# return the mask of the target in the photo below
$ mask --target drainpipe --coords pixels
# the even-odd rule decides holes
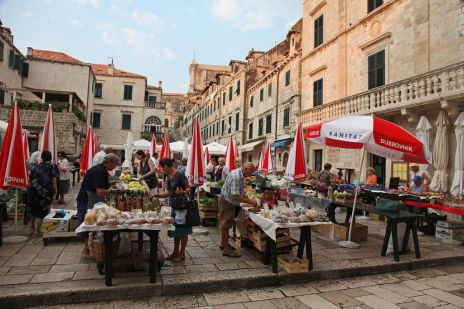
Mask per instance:
[[[279,81],[280,73],[281,69],[277,70],[276,97],[275,114],[276,112],[275,123],[275,140],[277,140],[278,119],[278,114],[279,96]],[[277,162],[277,152],[275,149],[274,154],[274,159],[275,165]]]

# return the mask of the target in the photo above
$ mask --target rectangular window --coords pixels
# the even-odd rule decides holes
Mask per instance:
[[[250,108],[253,108],[254,102],[254,96],[251,96],[250,99]]]
[[[15,58],[14,52],[15,51],[11,50],[9,52],[9,66],[12,70],[14,68],[14,64]]]
[[[239,131],[239,123],[240,123],[239,119],[240,113],[238,113],[240,112],[236,113],[235,122],[235,131]]]
[[[285,86],[291,85],[290,84],[290,70],[288,70],[285,74]]]
[[[229,116],[228,121],[228,133],[231,133],[232,131],[232,116]]]
[[[376,88],[385,84],[385,50],[382,50],[368,57],[368,89]]]
[[[268,96],[271,96],[272,94],[272,84],[271,82],[268,86]]]
[[[229,89],[229,101],[231,101],[233,96],[233,86],[230,86]]]
[[[407,184],[408,180],[409,168],[407,163],[403,162],[392,162],[392,176],[390,177],[398,177],[400,180],[400,182],[406,182]]]
[[[286,128],[290,127],[289,126],[290,118],[290,108],[288,107],[284,109],[283,123],[283,127]]]
[[[5,104],[5,92],[4,90],[0,90],[0,106],[4,106]]]
[[[102,83],[95,83],[95,89],[94,96],[97,98],[101,98],[102,96]]]
[[[157,96],[148,96],[148,101],[151,102],[157,102]]]
[[[270,114],[266,116],[266,134],[271,133],[272,129],[272,114]]]
[[[14,69],[19,72],[21,72],[22,60],[20,55],[18,54],[15,55],[14,64]]]
[[[259,118],[258,127],[258,136],[262,136],[263,134],[263,127],[264,123],[263,125],[264,120],[262,117],[260,120]]]
[[[144,101],[148,101],[149,95],[148,91],[145,91],[144,97]]]
[[[125,130],[130,130],[131,128],[131,115],[129,114],[123,114],[122,117],[122,129]]]
[[[249,123],[248,135],[248,139],[251,139],[249,140],[253,139],[253,123]]]
[[[317,173],[318,172],[322,170],[322,150],[314,150],[314,169]]]
[[[216,124],[216,135],[219,135],[219,120]]]
[[[319,79],[313,83],[313,107],[319,106],[323,104],[323,79]]]
[[[316,19],[314,23],[314,49],[323,43],[323,15],[322,15]]]
[[[213,108],[213,112],[217,111],[216,110],[216,100],[214,100]]]
[[[222,133],[220,134],[224,135],[225,131],[225,121],[223,118],[221,125],[221,131]]]
[[[91,115],[92,123],[92,127],[95,128],[100,128],[101,122],[101,113],[97,112],[93,112]]]
[[[236,89],[237,96],[240,95],[240,80],[238,80],[237,83],[237,91]]]
[[[123,99],[126,100],[132,100],[132,94],[133,86],[131,85],[124,85],[124,95]]]
[[[260,91],[260,101],[263,101],[264,97],[264,88],[261,88]]]
[[[4,43],[2,42],[0,42],[0,61],[3,61],[4,59]]]
[[[382,0],[368,0],[368,13],[374,10],[382,5],[384,1]]]
[[[224,91],[222,101],[223,101],[223,105],[225,105],[226,101],[226,94]]]

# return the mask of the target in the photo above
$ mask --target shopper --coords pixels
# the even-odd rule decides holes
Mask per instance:
[[[63,196],[69,192],[70,184],[70,168],[69,163],[67,159],[66,154],[64,151],[60,151],[57,155],[58,159],[58,168],[60,175],[59,177],[58,186],[59,204],[65,204],[64,198],[65,197]]]
[[[218,162],[218,166],[215,172],[215,181],[220,181],[218,180],[225,179],[227,176],[225,172],[224,174],[224,169],[226,169],[225,165],[225,161],[224,157],[219,157]]]
[[[183,175],[185,176],[187,161],[187,159],[186,158],[182,158],[178,166],[177,167],[177,171]]]
[[[30,175],[29,197],[30,201],[32,218],[30,224],[30,229],[32,237],[41,237],[41,227],[44,217],[49,214],[53,197],[57,189],[57,179],[59,178],[59,174],[52,164],[51,162],[52,156],[51,152],[47,151],[43,151],[41,154],[41,162],[38,164],[32,167]]]
[[[420,168],[419,164],[415,163],[411,163],[410,166],[410,179],[412,179],[416,176],[420,176],[423,180],[424,183],[429,184],[430,184],[430,178],[426,171],[421,171]],[[412,187],[413,183],[411,180],[411,185]]]
[[[412,184],[410,190],[415,193],[422,193],[427,192],[427,184],[426,184],[421,176],[415,176],[413,179]]]
[[[377,180],[377,178],[375,169],[373,167],[369,167],[367,170],[367,176],[368,176],[366,181],[366,185],[372,186],[377,185],[378,178]]]
[[[168,198],[176,196],[188,195],[190,192],[190,187],[187,178],[175,169],[174,164],[174,160],[169,158],[163,158],[159,163],[164,174],[167,174],[167,182],[166,191],[154,196]],[[192,227],[176,226],[174,231],[169,231],[168,236],[174,239],[174,248],[172,254],[165,259],[179,262],[185,260],[185,252],[188,240],[188,235],[192,234]],[[176,218],[176,210],[172,209],[171,214],[172,218]]]
[[[229,230],[232,226],[235,220],[236,215],[238,212],[236,208],[240,207],[240,203],[248,204],[257,207],[258,205],[256,199],[250,199],[244,195],[244,179],[252,175],[256,168],[253,163],[247,162],[243,166],[232,171],[227,178],[222,188],[221,194],[219,197],[218,209],[219,213],[219,221],[221,236],[221,247],[224,256],[233,257],[240,257],[241,255],[233,250],[236,250],[229,243]]]
[[[332,166],[330,163],[326,163],[324,166],[324,170],[320,173],[319,177],[319,181],[320,181],[326,184],[326,185],[330,185],[332,176],[330,172]]]
[[[140,180],[144,180],[148,186],[151,194],[155,194],[156,192],[155,191],[158,185],[158,181],[155,174],[155,170],[154,165],[152,159],[151,161],[142,150],[138,150],[135,154],[135,156],[140,162]]]
[[[103,160],[107,154],[112,153],[112,148],[108,146],[101,146],[101,150],[97,153],[93,159],[92,164],[94,166],[103,162]]]
[[[80,226],[84,220],[87,210],[93,208],[94,205],[99,202],[104,202],[104,198],[110,194],[109,185],[109,173],[107,172],[114,170],[120,163],[120,158],[111,152],[104,157],[103,162],[90,168],[86,173],[83,179],[77,198],[77,204],[78,226]],[[85,240],[85,244],[83,252],[83,256],[87,257],[90,253],[87,243],[88,233],[80,233],[77,235]]]

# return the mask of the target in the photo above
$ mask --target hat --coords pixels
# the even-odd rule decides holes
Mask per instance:
[[[410,166],[411,167],[419,167],[419,164],[415,163],[411,163]]]
[[[422,177],[420,176],[416,176],[413,178],[413,182],[416,183],[422,181]]]

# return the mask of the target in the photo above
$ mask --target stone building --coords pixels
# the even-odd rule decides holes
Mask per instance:
[[[184,114],[187,110],[188,104],[188,98],[186,94],[178,93],[162,93],[162,101],[165,102],[166,107],[165,112],[165,125],[167,130],[169,130],[170,134],[173,138],[172,139],[178,140],[182,140],[182,134],[181,130],[183,122]]]
[[[345,2],[318,0],[305,0],[303,4],[302,91],[302,109],[298,119],[306,126],[349,115],[376,115],[399,124],[415,135],[418,119],[424,114],[433,125],[440,111],[445,111],[450,124],[454,123],[460,111],[464,110],[464,2],[459,0],[439,1],[418,0],[358,1]],[[355,169],[359,171],[360,151],[349,151],[309,144],[308,166],[319,171],[325,162],[333,162],[334,168]],[[391,176],[399,177],[404,182],[408,181],[407,164],[370,155],[366,164],[375,168],[382,182],[387,185]],[[450,147],[450,161],[453,162],[455,149],[454,126],[448,128]],[[431,145],[433,146],[436,130],[435,126],[431,131]],[[448,167],[450,174],[455,165],[450,163]],[[433,168],[429,166],[429,172],[433,174]]]

